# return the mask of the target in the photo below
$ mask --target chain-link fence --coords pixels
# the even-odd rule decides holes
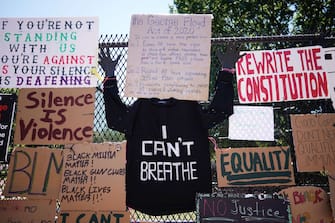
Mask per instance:
[[[210,135],[216,139],[220,148],[233,147],[254,146],[264,145],[267,146],[282,146],[286,145],[290,146],[293,155],[292,158],[294,163],[294,153],[289,116],[291,114],[330,113],[334,112],[332,105],[330,100],[314,100],[312,101],[284,102],[280,103],[271,103],[274,109],[275,141],[266,143],[262,142],[231,141],[227,139],[227,121],[217,126],[210,130]],[[217,49],[224,49],[227,42],[234,41],[240,44],[242,49],[271,49],[279,46],[284,47],[296,47],[320,44],[325,45],[335,43],[335,39],[314,35],[300,35],[302,36],[281,37],[283,36],[239,38],[232,37],[228,38],[212,38],[212,45],[211,75],[210,82],[210,98],[215,80],[215,75],[220,68],[220,64],[215,55]],[[121,54],[118,65],[115,72],[121,97],[124,103],[131,104],[137,99],[124,97],[123,88],[125,81],[127,63],[128,35],[108,35],[100,37],[99,44],[99,48],[104,48],[109,51],[111,56],[114,58]],[[96,93],[95,118],[94,121],[94,142],[97,143],[109,141],[120,141],[126,138],[122,133],[108,129],[105,118],[105,113],[103,95],[101,90],[103,86],[98,86]],[[196,222],[196,216],[195,212],[164,216],[148,216],[134,210],[130,210],[132,222]],[[328,177],[321,173],[299,173],[295,170],[296,185],[307,185],[320,186],[328,191]],[[7,162],[0,165],[0,196],[4,187],[8,166]],[[233,188],[221,188],[217,187],[216,174],[215,168],[213,168],[213,192],[224,193],[222,194],[233,192]],[[272,187],[260,188],[253,187],[242,189],[248,193],[267,192],[272,193],[280,188],[270,188]],[[102,77],[105,75],[99,67],[99,72]],[[236,92],[235,105],[239,104],[238,103]]]

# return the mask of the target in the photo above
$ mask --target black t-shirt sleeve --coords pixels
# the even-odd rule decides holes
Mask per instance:
[[[108,127],[114,130],[116,130],[120,132],[125,133],[127,128],[127,122],[128,108],[122,101],[119,96],[118,88],[117,86],[117,82],[115,78],[107,78],[104,82],[104,88],[103,93],[105,105],[105,114]]]
[[[233,114],[233,107],[234,93],[233,82],[232,84],[233,78],[233,73],[227,70],[223,70],[218,72],[218,74],[215,86],[215,92],[214,96],[207,109],[204,110],[204,121],[208,128],[211,128],[217,124],[223,121]]]

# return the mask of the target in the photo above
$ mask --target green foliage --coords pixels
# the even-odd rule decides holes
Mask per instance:
[[[174,0],[175,9],[170,8],[170,11],[174,11],[180,13],[195,13],[200,14],[204,13],[213,14],[214,17],[212,29],[213,37],[244,36],[259,36],[282,35],[294,34],[315,33],[322,34],[327,36],[334,35],[335,26],[334,22],[335,14],[335,0],[294,0],[274,1],[246,0],[248,1],[238,0]]]
[[[290,7],[290,3],[286,1],[261,1],[253,0],[245,1],[239,0],[235,1],[207,0],[202,1],[198,0],[175,0],[174,2],[178,13],[206,13],[213,14],[214,17],[213,22],[213,30],[212,28],[213,37],[232,36],[257,36],[266,35],[289,34],[289,21],[292,19],[294,11]]]
[[[321,34],[325,36],[333,36],[335,33],[335,0],[302,0],[300,1],[294,1],[295,14],[292,23],[292,34],[310,33],[312,34],[316,33]]]

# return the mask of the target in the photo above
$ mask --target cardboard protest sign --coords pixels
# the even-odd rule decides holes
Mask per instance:
[[[24,223],[33,222],[48,223],[55,222],[56,212],[56,199],[47,200],[0,200],[0,217],[1,215],[0,222],[2,223],[17,222]]]
[[[4,161],[7,162],[8,151],[8,147],[11,137],[15,107],[16,103],[16,95],[12,94],[0,94],[0,161]]]
[[[288,147],[252,147],[248,148],[218,149],[216,149],[216,161],[218,185],[220,187],[231,187],[254,186],[264,186],[287,185],[294,185],[295,183],[293,168],[291,164],[291,155]]]
[[[286,101],[324,99],[330,97],[328,86],[327,71],[324,62],[323,52],[321,46],[312,46],[310,47],[294,48],[278,50],[246,51],[240,53],[245,55],[238,60],[236,64],[237,88],[240,103],[266,103]]]
[[[330,175],[328,177],[329,186],[330,194],[329,192],[330,198],[330,202],[332,210],[332,214],[334,221],[335,219],[335,174],[333,170],[333,173],[329,173]]]
[[[11,161],[9,165],[7,180],[5,185],[4,196],[18,196],[39,199],[57,199],[59,194],[61,178],[61,172],[63,165],[62,150],[58,149],[52,149],[40,147],[35,148],[16,148],[11,155]]]
[[[293,139],[294,146],[297,166],[298,171],[303,172],[312,172],[325,170],[335,170],[335,114],[331,113],[327,114],[290,115]]]
[[[202,223],[209,222],[217,223],[222,222],[264,222],[268,223],[285,222],[289,222],[289,218],[288,207],[289,203],[282,199],[269,198],[261,200],[256,198],[229,198],[221,196],[216,196],[205,194],[200,194],[197,198],[197,210],[199,214],[198,222]]]
[[[267,107],[263,106],[234,106],[234,113],[229,118],[229,131],[228,138],[232,140],[249,140],[270,141],[274,141],[274,119],[273,108],[268,106]]]
[[[174,14],[170,15],[133,15],[131,19],[130,33],[128,45],[127,73],[125,91],[126,96],[140,97],[145,98],[168,98],[173,97],[178,99],[195,100],[208,100],[210,61],[211,31],[211,25],[212,15],[200,14]]]
[[[313,222],[332,223],[332,215],[329,201],[329,197],[325,191],[321,188],[312,186],[298,186],[296,187],[290,187],[282,190],[280,193],[284,194],[290,202],[290,206],[292,218],[292,222]]]
[[[97,66],[97,56],[99,32],[98,31],[98,17],[70,17],[59,18],[48,17],[46,18],[0,18],[0,36],[2,36],[0,43],[0,52],[2,53],[0,63],[0,84],[1,88],[54,88],[93,87],[97,85],[97,77],[91,74],[91,70]]]
[[[325,65],[328,75],[328,86],[330,94],[330,97],[332,101],[333,108],[335,109],[335,47],[332,47],[328,48],[322,48],[324,49],[323,53],[324,52]]]
[[[93,141],[93,124],[94,114],[95,92],[95,88],[63,88],[65,89],[56,88],[52,89],[44,88],[38,89],[21,89],[19,93],[14,140],[14,144],[32,144],[36,145],[61,144],[87,142]]]
[[[76,144],[70,149],[66,149],[64,152],[64,167],[62,175],[62,181],[60,195],[61,209],[62,211],[75,210],[85,210],[106,211],[111,210],[124,211],[126,210],[125,201],[125,150],[126,141],[120,142],[100,144]]]
[[[109,223],[129,223],[130,221],[130,213],[125,211],[103,211],[105,212],[99,211],[67,211],[65,212],[61,212],[57,220],[57,223],[72,223],[77,222],[98,223],[104,223],[102,222]]]

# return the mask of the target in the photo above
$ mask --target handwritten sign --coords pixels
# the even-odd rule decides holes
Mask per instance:
[[[311,172],[325,170],[335,170],[335,114],[330,113],[328,114],[317,114],[295,115],[290,115],[292,130],[293,139],[295,152],[296,156],[297,167],[298,171],[303,172]]]
[[[95,88],[66,88],[62,89],[58,88],[53,89],[42,88],[38,89],[21,89],[19,93],[18,104],[18,109],[16,119],[16,125],[14,139],[14,144],[37,144],[41,145],[54,144],[62,144],[84,142],[91,142],[93,139],[93,124],[94,114],[95,92]]]
[[[14,223],[12,222],[28,223],[32,222],[47,223],[55,222],[56,210],[56,200],[55,199],[51,200],[0,200],[0,215],[1,217],[0,222],[3,223]]]
[[[324,58],[321,46],[313,46],[311,47],[293,48],[273,51],[269,50],[261,51],[250,51],[240,52],[247,54],[238,60],[236,64],[237,84],[238,95],[240,103],[267,103],[285,101],[307,100],[318,99],[324,99],[330,97],[328,86],[327,71],[324,65]]]
[[[70,18],[0,18],[0,53],[0,84],[1,88],[41,88],[50,87],[54,88],[92,87],[97,85],[97,78],[91,74],[91,70],[97,66],[98,34],[98,17],[72,17]]]
[[[4,194],[7,196],[22,196],[37,199],[57,199],[59,194],[61,178],[61,170],[63,165],[62,154],[62,150],[58,149],[52,149],[40,147],[35,148],[16,148],[11,156],[11,161],[9,164],[7,179],[5,186]]]
[[[249,140],[270,141],[274,141],[274,119],[273,108],[269,106],[234,106],[234,113],[229,118],[229,131],[228,138],[234,140]]]
[[[4,161],[7,162],[8,151],[8,147],[11,136],[14,114],[16,102],[16,96],[13,94],[0,94],[0,161]]]
[[[73,210],[111,210],[126,211],[125,200],[125,147],[126,143],[124,142],[97,144],[77,144],[73,146],[71,150],[67,148],[64,152],[64,169],[62,175],[62,181],[60,197],[61,207],[62,211]]]
[[[215,223],[224,222],[264,222],[268,223],[272,222],[274,223],[283,222],[281,223],[289,222],[288,211],[288,202],[284,200],[271,198],[260,200],[256,198],[227,198],[223,197],[200,194],[197,198],[197,210],[199,214],[199,222],[211,222]]]
[[[280,193],[284,194],[290,202],[290,206],[292,217],[292,222],[306,222],[333,223],[332,219],[332,215],[329,201],[329,197],[325,191],[321,188],[316,187],[312,186],[300,186],[298,187],[290,187],[282,190]]]
[[[128,96],[147,98],[168,98],[173,97],[178,99],[195,100],[208,100],[210,61],[211,22],[212,16],[203,14],[192,15],[188,14],[176,15],[133,15],[131,19],[130,35],[129,40],[127,71],[125,93]]]
[[[59,216],[58,223],[71,223],[75,222],[100,223],[129,223],[130,221],[130,213],[125,211],[103,211],[105,212],[97,211],[67,211],[65,212],[61,212]]]
[[[334,221],[335,219],[335,175],[334,170],[331,174],[330,172],[328,178],[329,185],[329,189],[330,193],[329,194],[330,198],[330,202],[332,210],[332,214]]]
[[[259,186],[284,185],[293,185],[295,184],[293,168],[291,164],[291,155],[288,147],[255,147],[253,148],[245,148],[223,149],[216,149],[217,173],[218,183],[219,187],[236,187],[256,185]]]

